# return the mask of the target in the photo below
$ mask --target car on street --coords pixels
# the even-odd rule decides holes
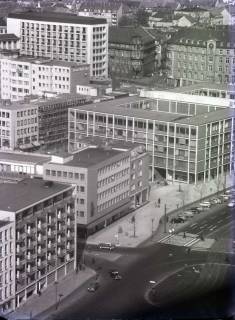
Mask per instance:
[[[221,204],[222,203],[221,199],[217,198],[214,198],[209,201],[213,204]]]
[[[197,209],[199,213],[204,211],[206,209],[204,207],[198,206]]]
[[[185,221],[187,220],[187,217],[183,214],[179,214],[178,217],[179,218]]]
[[[87,292],[94,292],[98,290],[99,286],[100,286],[98,282],[97,281],[95,282],[91,282],[88,286],[87,290],[89,291]]]
[[[98,246],[99,249],[103,249],[110,250],[110,251],[115,249],[115,245],[111,243],[99,243]]]
[[[221,194],[223,195],[220,195],[220,197],[223,201],[224,202],[228,201],[229,199],[229,195],[225,194]]]
[[[210,208],[211,207],[211,203],[209,201],[205,201],[203,202],[202,202],[198,205],[205,208]]]
[[[112,279],[117,280],[121,280],[122,278],[122,277],[118,271],[116,270],[111,270],[109,273]]]
[[[188,210],[194,213],[195,214],[201,213],[200,212],[200,210],[199,212],[198,207],[192,207]]]

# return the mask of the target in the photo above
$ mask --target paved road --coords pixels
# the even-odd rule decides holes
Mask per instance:
[[[145,254],[140,251],[135,255],[126,254],[116,263],[108,263],[97,256],[96,263],[100,268],[98,273],[100,273],[99,280],[101,287],[94,293],[85,293],[86,288],[78,289],[60,305],[60,312],[56,314],[55,319],[62,319],[78,320],[86,319],[116,319],[125,318],[132,319],[138,317],[143,317],[149,312],[157,312],[156,307],[151,304],[145,299],[146,293],[150,287],[149,280],[159,281],[177,270],[182,268],[187,264],[197,264],[207,261],[207,252],[193,252],[189,254],[185,253],[185,248],[161,244],[156,244],[145,249]],[[111,268],[117,268],[124,278],[120,281],[115,281],[110,278],[108,271]],[[180,292],[177,294],[180,296]]]

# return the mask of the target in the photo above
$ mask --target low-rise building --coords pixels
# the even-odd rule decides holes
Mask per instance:
[[[7,33],[7,24],[5,18],[1,17],[0,20],[0,34],[4,34]]]
[[[1,99],[8,99],[12,101],[22,100],[25,96],[36,94],[40,96],[44,96],[48,93],[61,94],[68,93],[66,94],[75,93],[77,84],[84,85],[89,84],[90,79],[89,74],[89,65],[79,65],[73,62],[57,61],[49,59],[41,58],[24,57],[20,56],[20,57],[13,59],[5,57],[0,60],[1,68]]]
[[[8,150],[21,149],[23,150],[31,148],[34,146],[38,146],[38,107],[29,105],[25,105],[18,103],[13,105],[3,101],[0,105],[0,149],[4,150]]]
[[[3,33],[4,34],[0,34],[0,50],[19,50],[19,44],[20,46],[19,40],[20,40],[15,34],[11,34]]]
[[[7,294],[3,293],[4,304],[3,308],[8,308],[6,299],[11,299],[11,308],[18,307],[34,293],[42,292],[48,285],[60,280],[65,275],[74,270],[75,264],[75,224],[74,201],[72,195],[73,191],[73,187],[63,184],[53,183],[49,183],[40,179],[29,179],[20,180],[16,183],[4,183],[0,184],[0,213],[1,219],[5,219],[9,218],[13,222],[12,233],[12,267],[3,272],[12,271],[12,282],[7,278],[7,282],[3,287]],[[9,290],[12,283],[12,296]],[[8,268],[10,264],[10,256],[7,264]],[[6,263],[6,259],[2,263]]]
[[[15,308],[15,283],[16,285],[15,276],[15,235],[14,222],[9,217],[3,220],[1,219],[3,218],[1,215],[0,226],[0,314],[7,313],[11,311]]]
[[[140,27],[137,28],[133,27],[111,27],[109,34],[109,71],[112,76],[124,77],[125,78],[130,78],[138,76],[143,76],[151,74],[154,72],[155,62],[155,40],[153,36]]]

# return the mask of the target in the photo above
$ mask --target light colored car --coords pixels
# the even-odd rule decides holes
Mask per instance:
[[[192,211],[186,211],[183,213],[186,218],[192,218],[194,215]]]
[[[88,287],[88,289],[87,287],[88,292],[95,292],[99,287],[99,283],[97,282],[91,282]]]
[[[222,203],[221,199],[217,198],[213,198],[212,200],[211,198],[211,202],[214,204],[221,204]]]
[[[99,249],[103,249],[110,250],[110,251],[114,249],[115,249],[115,245],[114,245],[111,243],[99,243],[98,246]]]
[[[208,201],[203,201],[205,202],[201,202],[199,205],[199,206],[207,208],[210,208],[211,207],[211,203]]]
[[[225,194],[223,194],[219,196],[221,197],[223,201],[228,201],[229,199],[229,195]]]
[[[235,201],[232,201],[230,202],[226,205],[230,208],[231,208],[235,207]]]
[[[179,214],[178,217],[179,218],[185,221],[187,218],[184,214]]]

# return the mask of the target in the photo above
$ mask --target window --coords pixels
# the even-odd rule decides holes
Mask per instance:
[[[80,204],[85,204],[85,199],[80,199]]]
[[[80,213],[80,217],[84,217],[85,215],[84,211],[80,211],[79,215]]]
[[[85,174],[80,174],[80,179],[83,180],[85,179]]]
[[[80,192],[85,192],[85,187],[83,186],[80,187]]]

